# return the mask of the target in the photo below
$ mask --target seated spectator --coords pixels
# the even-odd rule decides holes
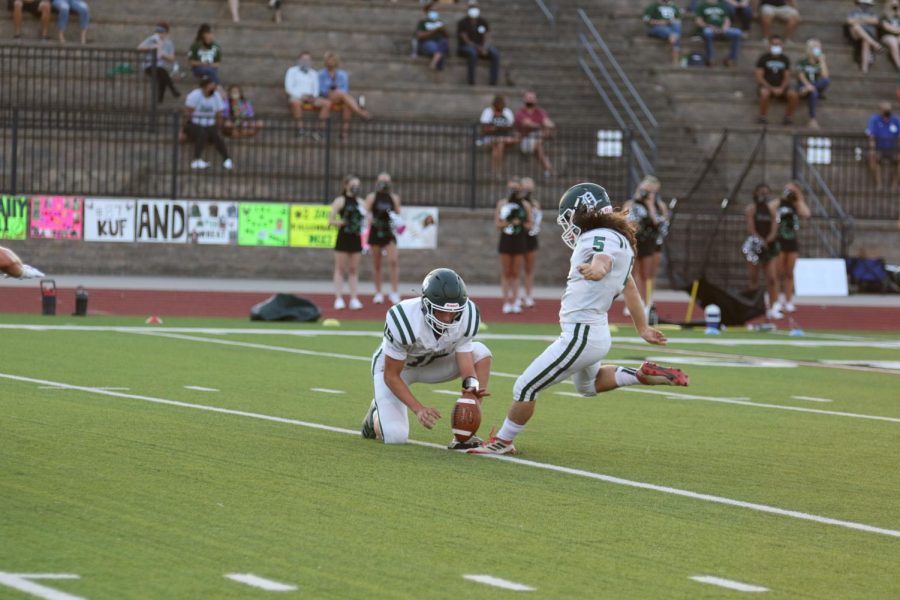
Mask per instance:
[[[264,125],[263,121],[257,119],[252,104],[246,99],[240,86],[234,84],[228,88],[228,92],[223,111],[223,133],[228,137],[236,138],[249,137],[254,137]]]
[[[172,96],[176,98],[181,95],[179,91],[174,85],[171,75],[176,63],[174,42],[169,38],[169,23],[161,22],[156,25],[153,35],[148,36],[136,49],[147,52],[143,66],[144,72],[149,76],[154,76],[154,49],[156,53],[156,67],[155,74],[157,82],[157,92],[158,102],[162,104],[166,89],[171,90]]]
[[[220,46],[215,41],[211,26],[204,22],[198,29],[195,39],[190,48],[189,58],[192,71],[197,78],[208,78],[217,84],[220,82],[219,69],[222,55]]]
[[[723,62],[726,67],[733,66],[736,61],[742,37],[741,31],[731,26],[724,0],[706,0],[697,8],[696,21],[705,45],[705,57],[707,66],[713,66],[713,39],[724,38],[730,40],[730,57]]]
[[[319,81],[319,74],[312,66],[311,54],[307,51],[302,51],[298,58],[298,63],[287,70],[284,83],[285,91],[288,97],[290,111],[298,127],[298,135],[302,136],[307,134],[302,125],[304,110],[319,110],[319,120],[322,125],[330,116],[331,102],[326,98],[320,96]],[[314,139],[318,139],[322,136],[314,131],[308,134]]]
[[[467,59],[468,63],[467,78],[469,84],[474,86],[476,66],[479,58],[490,60],[490,77],[489,81],[491,86],[497,85],[499,76],[500,60],[499,51],[492,45],[490,29],[488,22],[480,16],[480,9],[470,0],[466,16],[458,22],[457,29],[458,55]]]
[[[729,16],[733,23],[739,23],[742,32],[749,32],[752,25],[753,16],[753,11],[750,0],[725,0],[726,8]]]
[[[51,4],[50,0],[7,0],[8,10],[12,11],[13,15],[14,37],[20,39],[23,21],[23,11],[28,12],[41,20],[41,38],[45,40],[49,39],[49,26],[51,10]]]
[[[896,68],[900,71],[900,0],[890,0],[889,4],[885,5],[885,10],[880,20],[879,27],[880,39],[883,45],[889,49],[892,60]]]
[[[543,141],[551,137],[555,128],[555,124],[548,116],[545,110],[537,105],[537,98],[535,92],[529,91],[523,95],[523,106],[515,114],[515,122],[520,141],[520,148],[523,154],[534,154],[540,162],[544,170],[545,177],[551,177],[553,173],[553,167],[546,154]]]
[[[52,0],[52,7],[57,13],[57,26],[59,39],[60,43],[66,43],[65,30],[68,23],[70,10],[74,12],[79,16],[80,38],[81,44],[87,44],[87,32],[90,21],[90,10],[87,4],[84,0]]]
[[[647,36],[665,40],[671,45],[672,64],[678,66],[680,59],[681,37],[681,9],[669,0],[661,0],[648,6],[644,13],[643,19],[647,26]]]
[[[797,91],[799,96],[807,98],[809,113],[808,127],[815,129],[819,128],[816,118],[817,101],[824,98],[824,93],[830,83],[828,66],[819,39],[809,39],[806,46],[806,56],[799,61],[797,69],[798,73]]]
[[[239,13],[239,0],[228,0],[229,8],[232,18],[233,22],[236,23],[240,22]]]
[[[502,170],[504,153],[507,145],[515,144],[517,140],[514,128],[515,122],[515,117],[512,111],[505,105],[505,98],[501,95],[496,95],[490,107],[485,108],[480,117],[481,131],[484,135],[482,143],[491,148],[491,169],[494,174],[500,174]]]
[[[449,52],[449,36],[445,25],[440,19],[439,11],[433,10],[433,2],[424,6],[426,18],[418,23],[415,36],[418,46],[418,51],[420,55],[431,57],[429,68],[436,71],[443,71],[445,63],[445,59]]]
[[[223,169],[233,170],[233,162],[229,155],[224,142],[218,131],[218,126],[221,122],[225,104],[221,97],[216,91],[217,84],[213,79],[204,77],[200,79],[198,88],[189,93],[186,99],[184,112],[187,123],[188,136],[194,141],[194,157],[191,165],[191,169],[205,169],[209,167],[209,163],[203,160],[202,155],[208,141],[212,143],[223,159]]]
[[[854,44],[855,54],[863,73],[867,73],[874,60],[873,51],[881,51],[883,48],[877,40],[878,32],[879,18],[874,9],[874,0],[855,0],[856,7],[848,13],[845,26],[845,32]]]
[[[790,87],[790,59],[783,54],[784,39],[776,35],[769,38],[769,51],[758,58],[755,70],[755,78],[759,88],[759,112],[758,123],[763,124],[768,124],[767,115],[770,99],[783,99],[787,101],[787,107],[783,125],[792,125],[792,116],[798,103],[799,98],[797,92]]]
[[[269,0],[268,3],[269,8],[273,11],[273,21],[276,23],[282,23],[282,14],[281,10],[282,6],[282,0]]]
[[[339,69],[340,59],[335,52],[326,52],[324,58],[324,68],[319,71],[319,95],[330,102],[330,110],[341,110],[343,119],[341,139],[346,139],[348,135],[350,122],[353,112],[366,120],[372,119],[369,112],[360,107],[356,100],[349,93],[349,79],[346,71]]]
[[[876,187],[879,191],[883,189],[881,171],[881,162],[894,163],[893,189],[900,190],[900,118],[892,114],[890,102],[880,102],[879,107],[879,112],[871,117],[865,132],[869,140],[869,165]]]
[[[793,37],[800,20],[800,14],[796,6],[796,0],[760,0],[759,13],[762,32],[762,37],[765,41],[771,37],[771,28],[773,23],[776,18],[785,22],[784,39],[789,42],[793,42]]]

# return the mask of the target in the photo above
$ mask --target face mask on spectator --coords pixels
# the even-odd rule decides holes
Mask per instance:
[[[467,13],[469,17],[475,19],[479,17],[480,15],[480,9],[476,7],[473,7],[468,9]]]
[[[882,111],[882,113],[883,117],[888,118],[890,118],[892,113],[891,112],[890,110],[885,110],[887,111]]]
[[[771,53],[776,56],[781,55],[782,51],[782,46],[778,45],[772,45],[770,49]]]
[[[389,192],[390,188],[390,182],[385,181],[377,181],[375,187],[376,191],[383,192]]]
[[[231,99],[235,100],[239,100],[240,98],[240,92],[236,90],[234,91],[232,91],[230,95]]]
[[[360,191],[360,186],[357,185],[353,185],[349,187],[349,194],[354,197],[358,196]]]
[[[822,49],[819,47],[813,47],[812,52],[813,56],[818,57],[822,56]]]
[[[431,21],[438,21],[439,19],[439,13],[436,11],[429,11],[426,15],[428,20]]]
[[[530,109],[535,107],[535,102],[527,102],[527,100],[524,104],[526,107]]]
[[[768,202],[769,198],[769,191],[761,191],[754,194],[754,199],[756,203],[764,203]]]

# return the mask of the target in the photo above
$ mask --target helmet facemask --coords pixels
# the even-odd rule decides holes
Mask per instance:
[[[439,335],[447,333],[451,334],[455,333],[462,323],[461,316],[466,307],[465,302],[461,305],[455,302],[438,305],[433,302],[427,297],[422,297],[422,305],[425,318],[430,327]],[[436,309],[444,312],[453,313],[454,317],[453,322],[447,323],[438,318],[434,313]]]
[[[573,223],[575,211],[574,209],[566,209],[557,217],[557,224],[563,228],[562,239],[567,246],[574,250],[577,244],[577,240],[581,234],[581,228]]]

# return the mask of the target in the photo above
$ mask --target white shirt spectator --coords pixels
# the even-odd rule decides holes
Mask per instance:
[[[493,107],[486,107],[482,113],[480,119],[481,124],[493,125],[499,128],[511,128],[515,123],[515,116],[511,109],[507,107],[503,109],[501,115],[495,115]]]
[[[284,84],[286,93],[293,99],[300,99],[306,96],[310,96],[316,99],[319,95],[319,77],[318,72],[314,69],[308,68],[305,72],[300,66],[296,65],[289,68],[286,73]]]
[[[206,127],[215,125],[216,121],[216,115],[225,110],[225,105],[220,95],[216,91],[210,96],[205,96],[202,89],[198,88],[188,94],[185,104],[188,107],[193,109],[191,116],[191,122],[196,125]]]

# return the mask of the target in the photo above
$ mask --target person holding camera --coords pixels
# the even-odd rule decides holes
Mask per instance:
[[[381,289],[381,273],[382,257],[386,255],[391,285],[389,299],[392,305],[399,303],[401,298],[398,292],[399,276],[397,242],[394,230],[399,218],[401,208],[400,196],[392,191],[390,174],[383,172],[377,176],[374,192],[368,194],[365,200],[365,208],[369,218],[369,226],[368,243],[370,247],[373,264],[373,281],[375,289],[374,304],[381,304],[385,301]]]
[[[811,213],[802,191],[796,183],[790,181],[785,187],[782,193],[781,199],[772,203],[776,207],[778,216],[777,241],[780,247],[780,253],[777,258],[777,273],[784,298],[775,303],[772,311],[792,313],[796,310],[793,303],[794,287],[794,268],[799,254],[798,235],[801,219],[810,219]]]
[[[777,200],[771,202],[769,185],[763,183],[756,186],[753,193],[753,201],[745,208],[745,219],[749,236],[743,244],[742,251],[748,261],[749,273],[749,288],[754,291],[758,289],[759,272],[761,267],[765,274],[765,282],[768,294],[767,311],[766,315],[770,319],[779,319],[784,318],[778,305],[778,281],[776,269],[776,262],[780,249],[777,239],[778,227]]]
[[[527,248],[528,233],[533,224],[530,202],[523,198],[519,179],[512,176],[508,182],[509,195],[497,202],[495,213],[495,226],[500,232],[498,251],[500,255],[501,267],[501,286],[503,297],[503,306],[501,311],[505,314],[522,312],[521,304],[518,298],[519,274],[522,269]]]
[[[660,197],[660,179],[648,174],[640,183],[635,191],[633,198],[625,203],[624,208],[629,214],[629,219],[636,224],[636,235],[637,249],[633,274],[639,292],[644,292],[645,306],[651,306],[653,286],[659,267],[663,241],[668,232],[669,209]]]

